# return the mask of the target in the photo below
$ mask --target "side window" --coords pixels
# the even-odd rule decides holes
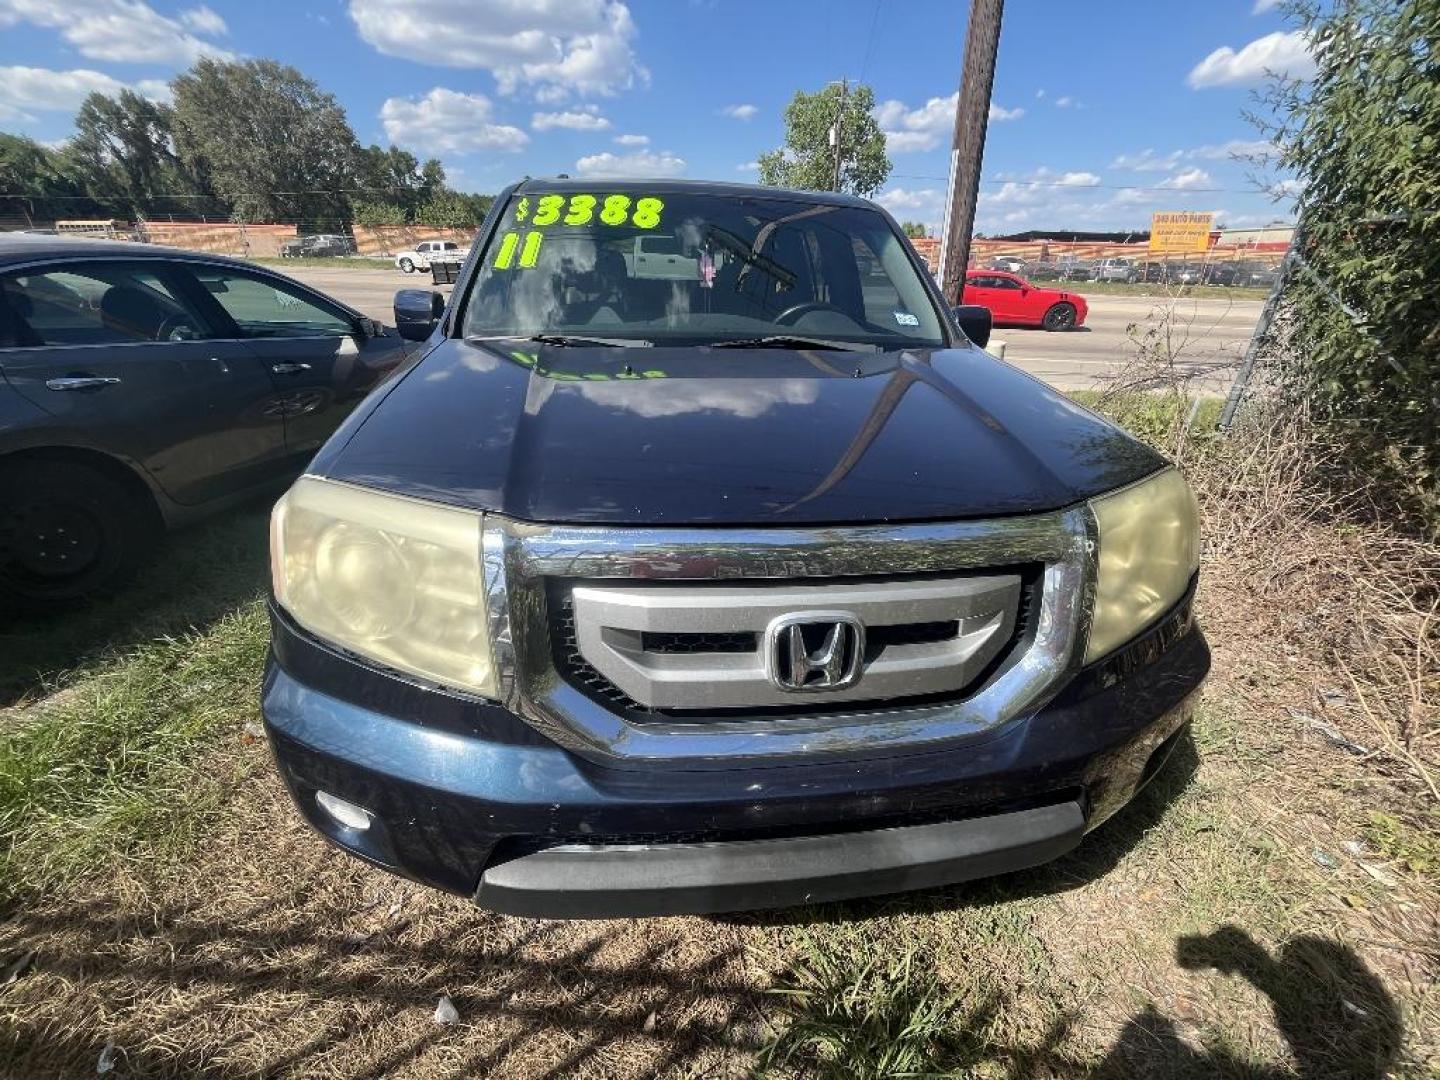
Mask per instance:
[[[1017,290],[1021,288],[1021,284],[1012,278],[995,276],[989,279],[990,283],[990,287],[1011,290]]]
[[[329,309],[299,290],[274,279],[251,276],[241,271],[203,265],[191,267],[200,284],[226,312],[246,337],[282,337],[351,336],[355,331],[352,321],[339,312]]]
[[[977,275],[968,278],[966,283],[971,287],[980,288],[994,288],[996,279],[988,275]]]
[[[27,271],[0,278],[0,347],[77,346],[196,340],[212,335],[211,328],[183,295],[170,287],[172,270],[151,264],[94,263],[69,265],[42,271]]]

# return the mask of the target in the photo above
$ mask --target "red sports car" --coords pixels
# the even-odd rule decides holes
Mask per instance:
[[[1018,274],[997,270],[975,269],[967,272],[962,302],[989,308],[995,325],[1038,325],[1049,331],[1069,330],[1083,325],[1089,307],[1083,297],[1066,291],[1038,287]]]

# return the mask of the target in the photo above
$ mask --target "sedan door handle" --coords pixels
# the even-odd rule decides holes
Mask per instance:
[[[302,372],[311,370],[311,365],[307,363],[295,362],[285,362],[272,365],[272,372],[278,374],[296,374]]]
[[[120,384],[122,380],[118,377],[74,376],[70,377],[58,377],[47,380],[45,385],[50,391],[74,391],[99,388],[112,385]]]

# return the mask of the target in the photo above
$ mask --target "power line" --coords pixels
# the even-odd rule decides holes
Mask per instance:
[[[1081,183],[1025,179],[981,178],[980,184],[1013,184],[1028,187],[1062,188],[1074,190],[1123,190],[1176,192],[1181,194],[1200,193],[1266,194],[1264,189],[1247,188],[1241,189],[1209,187],[1200,188],[1196,187],[1152,186],[1124,184]],[[889,178],[943,182],[948,182],[949,177],[914,174],[899,174],[892,173]]]
[[[881,6],[883,0],[875,0],[875,3],[860,71],[859,83],[863,84],[872,54]]]

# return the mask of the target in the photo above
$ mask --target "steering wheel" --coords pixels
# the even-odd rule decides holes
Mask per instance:
[[[155,332],[154,341],[186,341],[195,339],[195,329],[186,314],[174,314],[165,318]]]
[[[849,318],[845,311],[836,305],[820,301],[811,301],[795,304],[775,317],[775,322],[780,325],[792,325],[805,315],[815,311],[833,311]]]

